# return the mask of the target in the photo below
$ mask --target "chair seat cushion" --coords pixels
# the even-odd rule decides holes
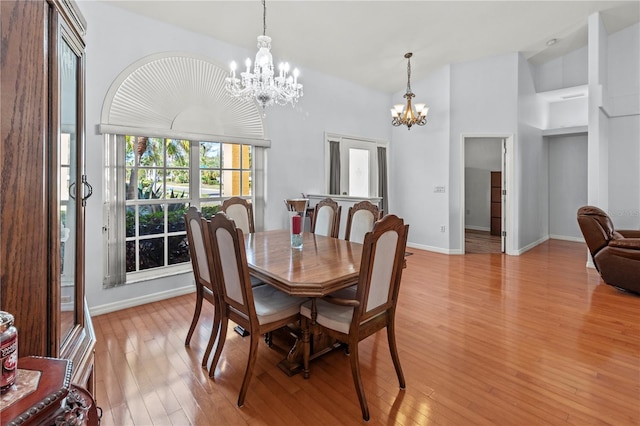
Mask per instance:
[[[321,299],[317,299],[316,303],[317,311],[317,315],[316,322],[326,328],[338,331],[343,333],[348,334],[353,314],[353,307],[336,305],[325,301]],[[311,319],[311,300],[301,305],[300,310],[301,315]]]
[[[299,312],[301,304],[309,299],[291,296],[280,291],[269,285],[262,285],[253,288],[254,302],[259,323],[264,324],[274,322],[288,317],[294,315]]]

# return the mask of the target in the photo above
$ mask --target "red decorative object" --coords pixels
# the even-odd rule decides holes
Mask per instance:
[[[292,233],[296,234],[300,234],[301,232],[301,224],[302,226],[301,216],[297,215],[293,216],[292,217]]]

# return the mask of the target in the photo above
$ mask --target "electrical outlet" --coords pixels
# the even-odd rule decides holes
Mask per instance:
[[[466,214],[469,215],[470,215],[470,209],[466,209]]]
[[[440,228],[440,232],[444,233],[445,231],[446,233],[446,229],[445,225],[441,225]]]

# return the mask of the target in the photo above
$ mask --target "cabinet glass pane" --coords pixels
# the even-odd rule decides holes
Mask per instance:
[[[77,280],[76,274],[77,208],[78,197],[82,197],[82,184],[78,180],[78,148],[77,144],[78,130],[77,116],[78,110],[78,70],[79,62],[77,56],[65,40],[61,39],[59,47],[60,51],[59,72],[60,96],[59,114],[60,122],[60,132],[58,140],[59,188],[60,199],[59,203],[61,226],[61,255],[60,264],[61,281],[60,330],[62,344],[76,323],[76,303],[75,299]]]

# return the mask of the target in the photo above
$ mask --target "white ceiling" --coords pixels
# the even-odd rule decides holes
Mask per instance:
[[[520,52],[534,63],[542,63],[586,45],[588,16],[600,10],[607,33],[615,32],[640,21],[640,1],[408,1],[355,1],[267,0],[266,34],[271,37],[274,62],[287,61],[301,69],[300,81],[304,84],[304,68],[313,69],[389,93],[406,89],[406,52],[412,51],[412,82],[445,65],[513,52]],[[262,33],[263,8],[260,0],[228,1],[153,0],[125,1],[105,0],[113,5],[256,51],[256,37]],[[558,42],[550,47],[545,44],[554,37]],[[242,64],[245,58],[228,58]]]

